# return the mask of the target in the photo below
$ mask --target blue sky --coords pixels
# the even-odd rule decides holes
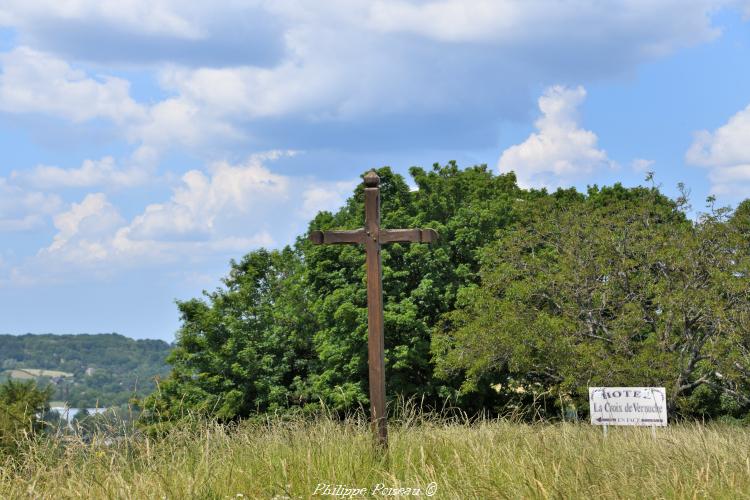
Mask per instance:
[[[410,166],[457,160],[463,166],[483,163],[500,172],[514,170],[523,186],[550,187],[621,183],[638,186],[650,170],[669,196],[682,181],[691,189],[694,208],[701,209],[709,193],[731,206],[750,196],[750,0],[474,1],[340,0],[236,0],[214,3],[167,0],[3,0],[0,9],[0,333],[119,332],[132,337],[172,340],[180,323],[174,299],[186,299],[218,286],[230,260],[260,246],[279,247],[291,242],[318,210],[338,208],[366,169],[387,164],[405,174]]]

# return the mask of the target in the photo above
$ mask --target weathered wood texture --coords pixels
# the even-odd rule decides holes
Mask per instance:
[[[381,259],[379,238],[380,232],[380,196],[379,187],[366,187],[365,192],[365,230],[368,236],[366,243],[368,315],[368,347],[369,381],[372,427],[378,443],[387,447],[387,434],[384,353],[384,332]]]
[[[314,231],[310,233],[310,240],[316,244],[365,244],[366,232],[360,228],[359,230],[335,231]]]
[[[394,229],[390,230],[381,230],[379,240],[381,244],[387,243],[404,242],[431,243],[437,240],[437,231],[430,229]]]
[[[399,229],[387,230],[379,229],[379,244],[403,242],[431,243],[436,241],[438,236],[436,231],[431,229]],[[310,241],[316,244],[365,244],[369,234],[364,230],[360,229],[358,230],[324,231],[312,231],[309,236]]]

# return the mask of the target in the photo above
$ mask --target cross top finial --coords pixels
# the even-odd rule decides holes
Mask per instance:
[[[380,178],[374,170],[370,170],[364,177],[364,183],[366,187],[374,188],[379,186],[380,182]]]

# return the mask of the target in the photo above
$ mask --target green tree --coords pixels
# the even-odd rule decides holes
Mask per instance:
[[[387,228],[430,227],[439,231],[440,241],[432,246],[403,244],[387,245],[382,249],[385,334],[385,358],[388,395],[419,396],[436,405],[446,398],[458,397],[457,380],[439,380],[434,377],[430,349],[432,329],[441,315],[453,309],[458,289],[475,281],[478,268],[477,250],[494,238],[497,230],[511,221],[512,200],[520,195],[513,175],[495,176],[484,165],[462,170],[453,162],[445,166],[435,165],[430,173],[415,167],[410,172],[417,186],[417,190],[410,190],[403,178],[387,168],[379,169],[382,197],[382,225]],[[314,392],[335,408],[344,409],[357,405],[367,406],[367,327],[365,257],[363,250],[353,246],[305,246],[305,259],[319,327],[315,337],[315,347],[319,360],[311,381]],[[364,192],[361,186],[336,215],[322,213],[311,222],[311,229],[354,229],[363,225]],[[460,402],[464,406],[478,408],[485,403],[475,394],[472,399]]]
[[[446,399],[468,411],[501,410],[508,405],[529,406],[536,399],[549,407],[572,401],[585,409],[587,385],[667,385],[672,403],[685,415],[741,414],[747,410],[748,330],[748,201],[733,212],[713,208],[695,223],[685,216],[685,197],[672,202],[653,188],[593,187],[583,194],[571,189],[554,192],[519,190],[513,175],[494,175],[485,165],[463,169],[452,163],[427,170],[411,168],[416,190],[387,167],[380,169],[384,228],[433,227],[442,236],[436,245],[393,244],[382,248],[387,395],[418,396],[437,406]],[[222,286],[198,299],[178,303],[183,323],[169,361],[173,371],[144,403],[147,419],[173,419],[190,410],[225,419],[316,404],[321,400],[337,411],[368,406],[365,254],[358,246],[312,245],[303,234],[292,246],[279,251],[256,250],[232,265]],[[362,228],[364,216],[363,189],[360,185],[339,211],[318,213],[308,230]]]
[[[18,381],[8,380],[0,385],[0,454],[7,453],[11,454],[17,451],[23,439],[30,437],[39,432],[44,427],[40,416],[50,409],[48,403],[52,390],[49,386],[43,389],[38,388],[34,381]]]
[[[258,411],[271,411],[297,403],[306,396],[303,383],[308,375],[315,321],[309,309],[308,292],[305,287],[301,256],[298,251],[287,248],[281,251],[256,250],[247,255],[239,262],[232,261],[230,273],[224,280],[224,287],[205,294],[205,299],[194,299],[178,303],[183,325],[177,335],[176,346],[167,359],[174,369],[169,377],[158,384],[157,391],[144,402],[150,417],[175,418],[189,410],[228,419]]]
[[[145,403],[150,415],[174,416],[187,409],[198,410],[226,419],[261,411],[314,404],[321,400],[338,411],[367,405],[367,335],[365,257],[363,250],[355,246],[313,246],[302,236],[292,248],[272,252],[261,250],[250,253],[239,264],[233,262],[223,288],[205,294],[205,298],[179,303],[183,324],[170,359],[174,371]],[[435,246],[395,244],[383,248],[387,385],[388,395],[419,395],[436,404],[444,398],[458,395],[459,380],[437,380],[433,375],[430,347],[431,331],[441,314],[452,310],[459,288],[476,281],[478,266],[477,250],[495,237],[496,231],[510,222],[513,200],[521,195],[513,175],[495,176],[484,166],[460,170],[454,162],[444,166],[435,165],[430,173],[416,167],[410,170],[418,189],[411,190],[402,177],[385,168],[377,170],[381,178],[383,227],[431,227],[440,231],[441,241]],[[310,224],[310,230],[360,228],[364,221],[363,189],[360,185],[338,213],[320,212]],[[463,403],[479,408],[483,401],[475,396]]]
[[[480,285],[466,290],[456,311],[446,315],[442,333],[435,335],[434,346],[441,354],[438,363],[442,375],[463,369],[468,374],[462,390],[468,393],[481,389],[489,378],[508,401],[537,398],[551,410],[560,402],[572,399],[585,409],[588,385],[663,385],[668,388],[670,402],[685,415],[740,413],[748,409],[748,387],[742,373],[750,366],[743,346],[747,346],[750,284],[746,256],[739,251],[743,241],[737,225],[727,224],[725,209],[713,210],[693,223],[683,215],[681,203],[670,202],[655,190],[614,188],[591,189],[585,198],[555,196],[519,207],[518,223],[504,231],[497,242],[488,246],[483,255]]]

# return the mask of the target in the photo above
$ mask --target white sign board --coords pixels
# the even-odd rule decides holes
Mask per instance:
[[[667,426],[666,393],[664,387],[589,387],[589,397],[591,420],[592,425],[621,425],[644,426]]]

